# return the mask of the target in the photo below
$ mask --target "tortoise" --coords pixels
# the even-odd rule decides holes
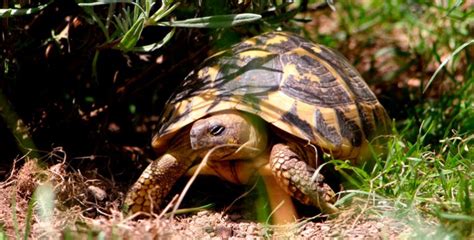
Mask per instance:
[[[366,160],[369,141],[378,135],[388,131],[390,120],[385,110],[358,72],[342,55],[327,47],[313,43],[293,33],[281,32],[269,32],[248,39],[210,57],[196,70],[190,73],[167,102],[159,123],[160,127],[152,142],[152,146],[162,156],[150,164],[127,193],[125,203],[132,212],[147,211],[158,208],[174,184],[181,176],[195,172],[197,164],[208,154],[206,164],[200,173],[216,175],[233,183],[246,184],[257,174],[263,175],[269,194],[281,190],[303,203],[319,207],[323,212],[332,213],[338,210],[334,205],[335,193],[316,169],[320,166],[324,152],[336,159],[342,159],[360,163]]]

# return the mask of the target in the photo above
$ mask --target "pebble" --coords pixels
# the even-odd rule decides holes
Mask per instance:
[[[224,225],[218,225],[215,230],[217,236],[221,239],[227,239],[231,237],[232,235],[232,229]]]
[[[102,201],[106,198],[107,194],[104,190],[98,187],[94,186],[88,186],[87,188],[88,192],[94,196],[97,200]]]

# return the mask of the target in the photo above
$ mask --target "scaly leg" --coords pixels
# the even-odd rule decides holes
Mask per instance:
[[[315,181],[311,181],[315,170],[304,161],[309,159],[303,159],[303,154],[298,154],[300,151],[294,146],[283,144],[277,144],[273,146],[270,156],[270,163],[273,174],[281,187],[294,197],[304,204],[318,206],[324,213],[333,213],[337,211],[337,208],[333,205],[335,193],[330,187],[330,186],[323,182],[324,178],[320,173]]]
[[[166,154],[161,157],[150,164],[144,171],[128,192],[125,199],[125,205],[128,206],[131,213],[135,213],[140,211],[147,212],[155,211],[159,208],[162,201],[167,195],[170,190],[175,183],[187,170],[190,167],[191,161],[180,161],[170,154]]]

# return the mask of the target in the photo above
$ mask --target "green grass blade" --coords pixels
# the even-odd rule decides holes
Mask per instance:
[[[108,42],[110,39],[110,37],[107,29],[105,25],[97,14],[95,13],[93,8],[91,7],[83,7],[83,9],[86,13],[90,15],[94,22],[96,23],[103,33],[107,40]]]
[[[165,26],[179,27],[196,28],[222,28],[235,26],[257,21],[263,17],[260,14],[244,13],[242,14],[238,14],[220,15],[189,19],[177,21],[167,22],[161,22],[156,25]]]
[[[462,0],[456,0],[455,4],[450,9],[449,8],[447,13],[446,16],[448,16],[456,9],[460,7],[463,2]]]
[[[443,213],[441,213],[438,215],[442,218],[452,220],[457,220],[469,222],[474,222],[474,216],[463,215],[461,214]]]
[[[94,56],[92,62],[92,68],[91,66],[92,71],[92,75],[93,79],[96,79],[97,81],[98,72],[97,74],[98,70],[98,61],[100,53],[100,51],[96,50],[94,54]]]
[[[469,189],[469,185],[466,179],[463,178],[463,176],[459,176],[460,180],[461,178],[461,183],[459,186],[459,191],[462,197],[461,202],[461,207],[464,212],[469,215],[473,215],[473,212],[472,205],[474,201],[474,199],[471,200],[471,195]]]
[[[0,240],[6,240],[7,238],[6,234],[3,224],[4,223],[0,223]]]
[[[14,191],[12,192],[11,201],[12,217],[13,225],[15,233],[16,239],[20,239],[20,235],[18,221],[17,213],[16,202],[16,192]]]
[[[28,205],[26,218],[25,223],[25,229],[23,239],[25,240],[29,239],[30,232],[31,228],[33,212],[34,207],[35,203],[35,199],[33,198],[29,201]]]
[[[428,88],[434,80],[437,75],[441,70],[452,58],[469,45],[474,43],[474,39],[471,40],[463,44],[454,51],[449,57],[445,59],[437,69],[428,82],[423,91],[424,94]]]

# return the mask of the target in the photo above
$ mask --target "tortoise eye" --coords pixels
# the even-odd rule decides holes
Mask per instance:
[[[209,130],[210,134],[214,136],[218,136],[218,135],[222,134],[222,133],[225,129],[225,127],[221,125],[214,125],[216,126],[212,126]]]

